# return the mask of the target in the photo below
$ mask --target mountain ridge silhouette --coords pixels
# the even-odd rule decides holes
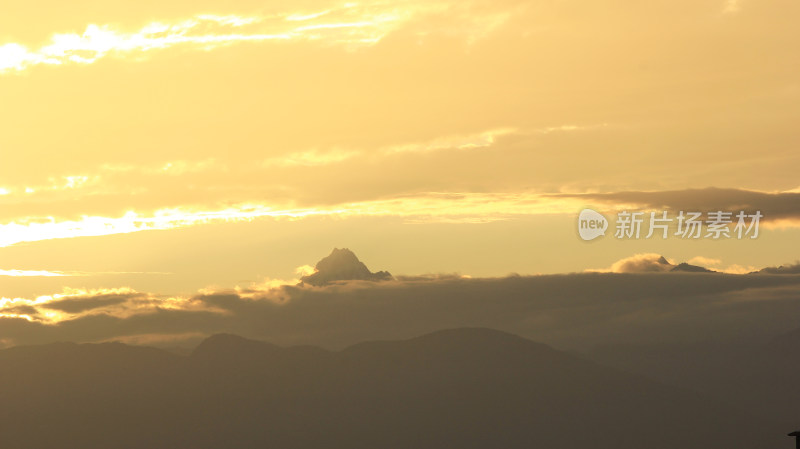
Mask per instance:
[[[335,352],[306,346],[282,347],[229,334],[211,335],[187,357],[155,349],[114,343],[31,346],[0,350],[0,427],[5,447],[49,449],[59,447],[175,448],[262,447],[306,448],[443,447],[487,448],[492,447],[517,448],[539,446],[564,449],[590,445],[597,448],[747,447],[765,441],[773,430],[723,403],[598,364],[512,334],[484,328],[464,328],[439,331],[407,340],[366,342]]]

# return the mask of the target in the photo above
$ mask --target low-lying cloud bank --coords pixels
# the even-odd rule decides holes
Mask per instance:
[[[560,347],[580,349],[608,343],[719,340],[771,336],[796,328],[800,322],[800,277],[783,268],[783,274],[734,275],[722,273],[579,273],[558,275],[471,279],[452,276],[425,278],[403,278],[380,282],[343,280],[326,286],[290,285],[272,282],[224,291],[204,291],[190,298],[167,298],[128,289],[85,291],[71,291],[34,300],[3,299],[0,305],[0,340],[6,345],[31,344],[58,341],[134,341],[170,345],[188,344],[212,333],[229,332],[282,344],[313,344],[336,348],[364,340],[405,338],[443,328],[479,326],[505,330]]]
[[[722,260],[701,256],[696,256],[685,262],[678,263],[667,259],[663,256],[655,253],[641,253],[618,260],[609,267],[605,268],[587,270],[587,272],[612,273],[655,273],[678,272],[717,272],[733,274],[753,274],[757,273],[778,274],[800,274],[800,263],[792,265],[775,267],[767,267],[760,270],[753,266],[743,266],[736,264],[723,266]]]

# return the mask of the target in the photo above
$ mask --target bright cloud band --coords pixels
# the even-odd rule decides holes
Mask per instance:
[[[51,42],[37,49],[31,49],[19,43],[0,44],[0,73],[22,71],[37,65],[90,64],[111,54],[124,54],[166,49],[181,45],[189,45],[205,50],[240,42],[255,42],[277,40],[313,40],[324,39],[330,43],[354,45],[366,45],[375,43],[411,14],[412,10],[407,10],[402,13],[395,11],[383,11],[379,5],[372,7],[360,7],[356,4],[348,4],[336,10],[302,16],[288,14],[271,17],[203,14],[175,23],[152,22],[137,31],[128,33],[117,30],[108,25],[89,24],[82,34],[73,33],[53,35]]]
[[[388,216],[405,217],[411,222],[467,222],[471,223],[501,220],[511,216],[550,213],[568,213],[573,211],[577,203],[567,200],[542,200],[536,194],[514,193],[430,193],[417,196],[344,204],[326,208],[308,208],[278,209],[262,204],[245,204],[218,210],[163,209],[146,216],[131,211],[120,217],[86,216],[79,220],[58,221],[53,217],[48,221],[14,222],[0,225],[0,248],[19,243],[64,238],[96,236],[178,228],[219,221],[246,221],[266,217],[288,219],[299,219],[317,216],[360,216],[365,217]]]

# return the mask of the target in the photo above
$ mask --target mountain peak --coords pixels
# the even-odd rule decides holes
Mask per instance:
[[[325,285],[335,281],[358,280],[380,281],[393,279],[391,274],[385,271],[371,272],[364,263],[360,261],[356,255],[350,250],[346,248],[334,248],[330,255],[320,260],[315,267],[315,273],[302,277],[300,282],[318,286]]]
[[[673,267],[670,271],[675,272],[685,272],[706,273],[711,273],[715,272],[704,267],[688,264],[690,263],[683,262]]]
[[[222,333],[210,336],[203,341],[192,351],[191,356],[196,359],[208,358],[229,357],[279,352],[280,348],[274,345],[264,342],[250,339],[232,334]]]

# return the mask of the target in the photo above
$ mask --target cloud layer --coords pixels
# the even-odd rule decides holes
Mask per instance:
[[[323,287],[295,286],[290,283],[271,282],[233,290],[207,290],[189,298],[167,298],[126,289],[67,292],[34,300],[3,300],[0,337],[7,344],[37,343],[60,340],[101,341],[116,339],[180,345],[180,339],[194,340],[213,333],[230,332],[284,344],[317,344],[336,348],[363,340],[404,337],[448,327],[483,326],[506,330],[565,348],[586,348],[605,343],[734,339],[744,336],[763,337],[793,329],[800,317],[796,304],[800,299],[800,277],[793,275],[739,275],[691,273],[590,273],[546,276],[467,279],[461,277],[409,278],[383,282],[355,281]]]

